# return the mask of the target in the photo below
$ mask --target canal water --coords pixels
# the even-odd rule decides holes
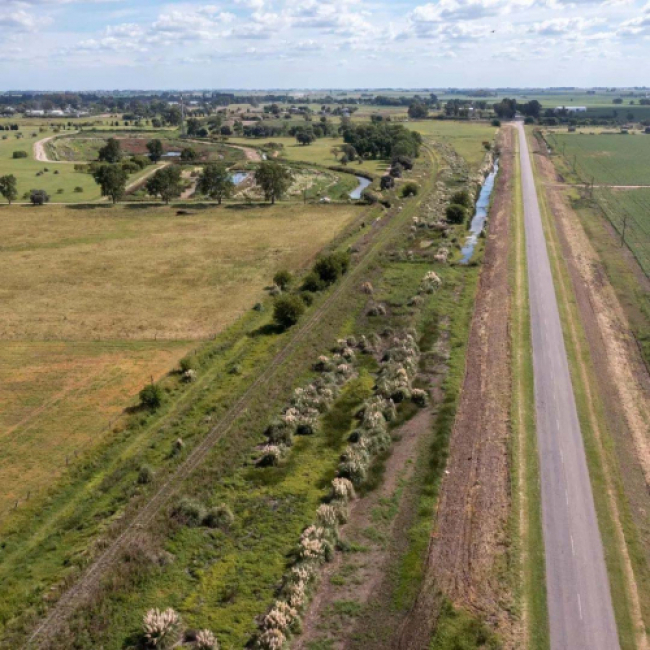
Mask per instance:
[[[466,264],[471,260],[479,237],[484,228],[487,217],[490,200],[499,166],[498,161],[496,159],[492,172],[487,176],[481,189],[469,230],[469,234],[461,251],[462,257],[460,262]]]
[[[370,185],[372,181],[366,178],[360,176],[356,176],[358,183],[359,183],[357,187],[349,193],[349,197],[356,200],[360,199],[364,190]]]

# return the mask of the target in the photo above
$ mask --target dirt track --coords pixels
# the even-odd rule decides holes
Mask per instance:
[[[508,317],[510,300],[508,279],[509,217],[513,162],[512,134],[505,130],[502,134],[501,170],[497,181],[495,201],[491,209],[488,239],[471,328],[465,376],[459,408],[451,440],[447,471],[442,485],[437,524],[430,546],[425,580],[415,605],[402,629],[399,648],[405,650],[420,650],[428,645],[436,621],[440,591],[457,605],[487,620],[502,637],[507,647],[517,647],[514,621],[506,609],[510,596],[498,575],[500,565],[504,563],[507,549],[507,530],[510,505],[508,459],[510,372]]]

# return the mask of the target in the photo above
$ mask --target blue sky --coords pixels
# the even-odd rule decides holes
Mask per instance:
[[[236,0],[201,2],[145,0],[0,0],[0,89],[112,89],[428,87],[650,85],[650,2],[611,0],[441,0],[433,3],[414,0]]]

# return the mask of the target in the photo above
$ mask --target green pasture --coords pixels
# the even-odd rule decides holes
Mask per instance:
[[[559,153],[563,155],[570,165],[575,164],[577,172],[584,182],[593,180],[596,184],[619,185],[650,185],[650,136],[643,134],[634,135],[630,134],[589,135],[585,134],[560,134],[555,132],[548,135],[549,144]]]

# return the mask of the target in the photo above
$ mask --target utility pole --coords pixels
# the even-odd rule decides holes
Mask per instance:
[[[184,98],[182,94],[180,95],[181,105],[181,137],[186,137],[185,122],[184,102]]]

